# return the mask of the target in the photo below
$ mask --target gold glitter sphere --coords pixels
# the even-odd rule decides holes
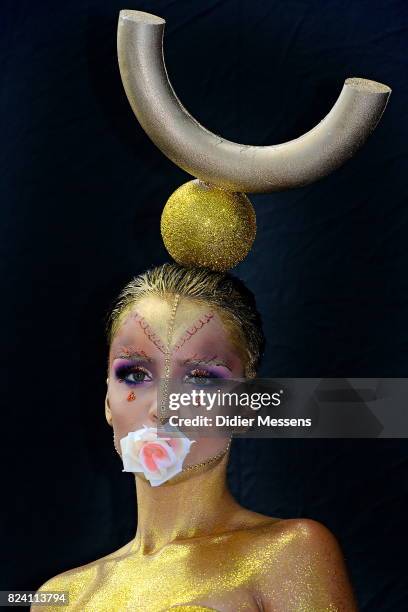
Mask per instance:
[[[171,195],[166,204],[161,217],[161,232],[166,249],[175,261],[183,265],[205,267],[224,272],[235,266],[246,257],[253,243],[256,233],[256,218],[254,209],[249,199],[244,193],[230,192],[195,179],[184,184]]]

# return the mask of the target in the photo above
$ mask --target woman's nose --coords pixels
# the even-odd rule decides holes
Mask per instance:
[[[153,424],[155,426],[157,426],[158,420],[158,411],[157,413],[158,408],[157,393],[156,393],[152,396],[148,410],[148,418],[149,422]]]
[[[167,407],[168,403],[168,399],[167,398],[168,394],[163,388],[159,388],[150,394],[147,416],[149,423],[156,427],[159,425],[164,425],[169,419],[169,412]]]

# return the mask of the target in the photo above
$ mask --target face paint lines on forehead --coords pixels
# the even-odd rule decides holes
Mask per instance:
[[[195,323],[189,328],[185,331],[181,337],[174,346],[174,350],[178,350],[195,334],[206,324],[213,319],[215,313],[209,312],[199,317]]]
[[[133,313],[132,318],[136,321],[147,337],[164,355],[166,352],[166,346],[157,334],[153,331],[152,327],[148,324],[145,318],[136,311]]]
[[[142,315],[137,311],[132,314],[132,319],[136,321],[147,337],[164,355],[168,349],[165,344]],[[174,350],[178,350],[195,334],[207,323],[213,319],[215,313],[209,312],[199,317],[192,326],[185,331],[174,347]]]

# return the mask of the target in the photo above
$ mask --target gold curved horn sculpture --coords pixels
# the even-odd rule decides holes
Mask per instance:
[[[254,208],[245,193],[263,193],[284,190],[302,186],[321,178],[340,166],[358,150],[377,124],[386,106],[391,90],[388,86],[374,81],[357,78],[347,79],[335,104],[326,117],[314,128],[302,136],[288,142],[271,146],[254,146],[234,143],[210,132],[191,116],[178,99],[168,79],[163,54],[164,19],[144,12],[123,9],[119,15],[118,32],[118,55],[121,77],[130,104],[143,129],[160,150],[178,166],[196,178],[178,188],[168,199],[161,218],[161,231],[164,243],[171,256],[179,263],[188,266],[202,266],[225,272],[247,257],[256,235],[256,218]]]
[[[178,99],[168,79],[163,54],[164,19],[144,12],[129,10],[122,10],[119,17],[118,32],[118,55],[121,77],[130,104],[142,127],[160,150],[176,164],[190,174],[217,187],[236,192],[256,193],[279,191],[302,186],[320,179],[340,166],[359,149],[376,126],[386,106],[391,90],[388,86],[374,81],[358,78],[347,79],[337,100],[330,112],[318,125],[300,137],[281,144],[269,146],[254,146],[231,142],[209,131],[190,115]]]

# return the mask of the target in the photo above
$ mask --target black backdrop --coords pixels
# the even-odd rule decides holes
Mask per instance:
[[[311,186],[284,193],[253,196],[259,227],[254,250],[234,272],[256,293],[268,340],[262,376],[405,377],[408,369],[407,198],[407,9],[403,0],[327,1],[261,0],[139,1],[127,6],[117,0],[54,2],[7,1],[2,2],[1,71],[1,164],[2,410],[3,534],[1,588],[34,589],[53,575],[105,555],[131,539],[136,523],[132,476],[123,474],[103,412],[107,350],[103,333],[105,312],[122,286],[134,275],[168,259],[159,232],[160,211],[173,190],[190,178],[165,158],[148,139],[133,116],[122,88],[116,60],[116,23],[120,8],[136,8],[163,16],[167,19],[165,49],[169,75],[183,104],[207,127],[231,140],[253,144],[274,144],[294,138],[314,126],[331,108],[348,76],[362,76],[386,83],[393,88],[389,106],[366,146],[339,171]],[[323,522],[336,534],[342,545],[362,609],[367,612],[408,610],[406,571],[406,509],[408,442],[396,440],[239,440],[233,445],[230,475],[232,490],[245,506],[272,516],[306,516]]]

